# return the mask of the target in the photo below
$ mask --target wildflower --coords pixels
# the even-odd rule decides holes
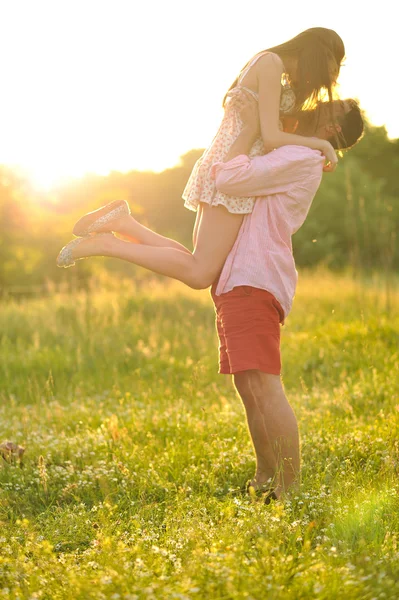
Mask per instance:
[[[47,487],[48,475],[47,471],[44,457],[40,454],[38,461],[38,466],[40,482],[42,485],[45,492],[47,492]]]

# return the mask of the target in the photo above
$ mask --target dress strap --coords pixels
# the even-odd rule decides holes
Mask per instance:
[[[239,85],[237,89],[244,90],[250,94],[257,102],[258,98],[258,94],[251,89],[245,86]]]
[[[251,68],[257,61],[260,57],[266,54],[271,53],[267,50],[264,50],[254,56],[249,62],[243,69],[240,74],[238,78],[237,84],[240,84],[243,79],[249,71]]]

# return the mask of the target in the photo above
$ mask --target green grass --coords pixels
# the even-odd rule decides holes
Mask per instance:
[[[390,314],[386,314],[384,295],[378,282],[356,285],[348,278],[320,274],[302,275],[292,312],[282,330],[283,379],[287,394],[299,421],[302,456],[302,489],[289,501],[265,506],[235,492],[253,473],[255,461],[242,406],[228,378],[217,374],[217,345],[212,305],[207,293],[192,292],[179,285],[136,287],[125,282],[117,289],[2,304],[0,315],[0,441],[10,440],[26,447],[23,466],[1,462],[0,476],[0,597],[12,600],[105,599],[120,600],[163,599],[190,600],[201,599],[270,600],[399,598],[399,298],[393,293]]]

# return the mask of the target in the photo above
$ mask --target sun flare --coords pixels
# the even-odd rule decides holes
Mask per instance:
[[[215,4],[204,0],[202,10],[195,15],[195,28],[187,26],[192,19],[189,6],[184,2],[157,3],[155,20],[152,4],[118,3],[58,3],[42,0],[36,3],[25,3],[22,22],[18,2],[5,4],[2,14],[3,31],[0,40],[0,51],[7,59],[2,66],[3,81],[7,83],[7,92],[2,95],[0,164],[18,164],[28,170],[35,185],[47,190],[69,177],[80,177],[86,173],[106,174],[110,171],[149,170],[159,171],[177,164],[180,156],[191,149],[207,147],[214,137],[220,120],[222,99],[228,87],[249,58],[265,47],[281,42],[310,26],[309,17],[294,2],[288,9],[291,18],[282,24],[280,9],[255,0],[250,11],[234,14],[229,3],[223,0]],[[381,102],[381,92],[392,77],[389,63],[377,57],[393,55],[394,51],[389,46],[396,37],[394,20],[387,22],[381,9],[381,15],[364,12],[364,26],[368,20],[378,41],[379,52],[369,56],[367,37],[352,28],[351,6],[345,3],[346,20],[310,0],[307,13],[317,15],[318,25],[336,29],[344,39],[347,57],[339,79],[341,95],[358,98],[374,124],[386,124],[390,137],[398,136],[399,124],[395,103]],[[179,19],[170,18],[179,13]]]

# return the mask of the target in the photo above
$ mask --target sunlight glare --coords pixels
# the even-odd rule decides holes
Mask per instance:
[[[196,14],[194,27],[191,4],[172,0],[169,4],[156,3],[156,20],[152,3],[135,8],[130,1],[111,2],[56,3],[45,0],[24,4],[24,18],[21,22],[21,2],[4,4],[2,16],[3,30],[0,40],[0,52],[9,59],[3,63],[3,78],[12,92],[2,96],[0,163],[22,165],[31,172],[36,185],[49,189],[66,177],[79,177],[87,173],[107,174],[111,171],[150,170],[159,171],[177,164],[180,156],[193,149],[207,147],[214,137],[222,116],[221,102],[224,94],[248,59],[263,48],[286,40],[305,28],[317,25],[335,28],[344,38],[346,49],[345,67],[339,79],[340,91],[344,97],[357,97],[375,124],[387,123],[389,135],[398,135],[399,125],[394,102],[381,102],[381,92],[389,78],[386,63],[378,58],[381,54],[390,55],[389,49],[381,47],[395,37],[388,32],[394,23],[384,23],[379,53],[368,53],[365,61],[365,43],[348,20],[342,21],[337,3],[333,14],[310,0],[309,11],[318,16],[316,24],[294,2],[288,10],[291,19],[281,22],[281,10],[254,0],[252,10],[235,14],[227,0],[212,4],[206,0]],[[378,20],[378,15],[365,14],[363,18]],[[257,13],[267,15],[267,19],[252,17]]]

